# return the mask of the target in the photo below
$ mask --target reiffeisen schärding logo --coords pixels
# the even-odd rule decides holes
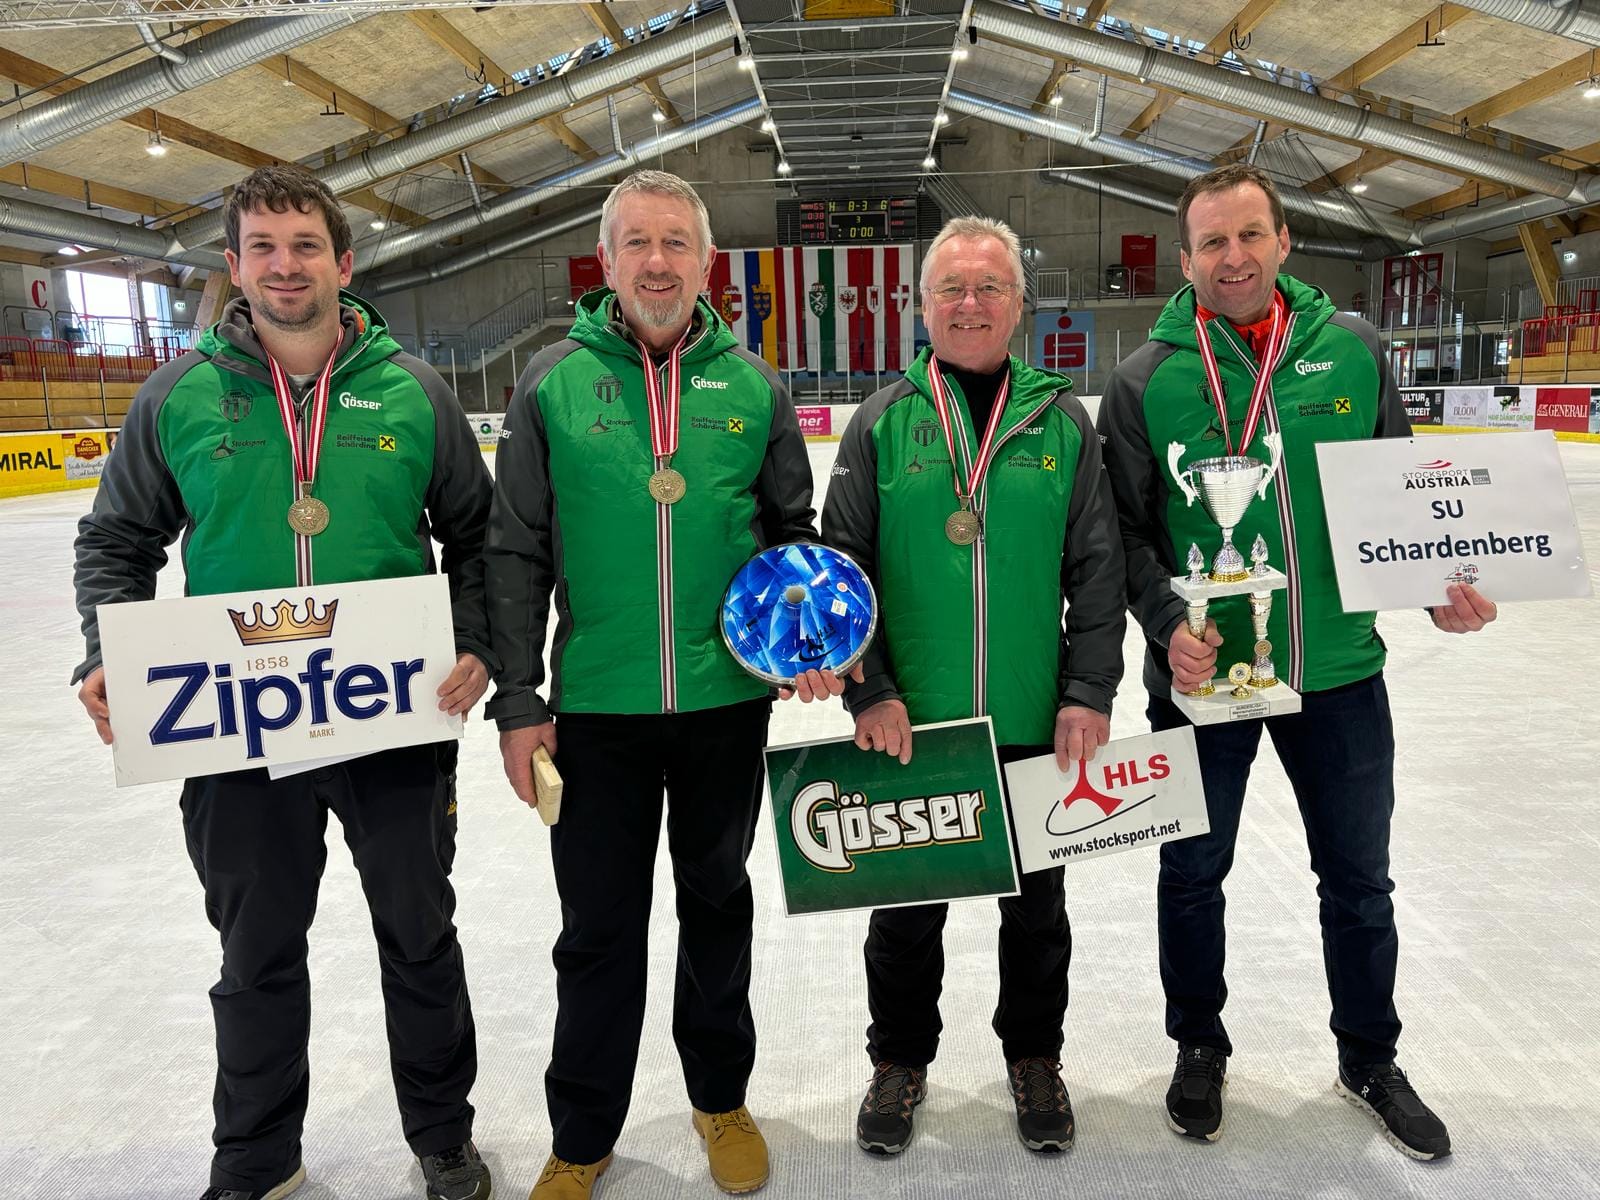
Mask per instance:
[[[841,873],[854,871],[856,856],[976,841],[983,837],[982,819],[987,806],[982,790],[870,801],[865,792],[841,792],[835,780],[820,780],[807,783],[796,795],[790,811],[790,831],[797,848],[809,864],[825,871]]]
[[[334,670],[332,648],[320,648],[310,653],[303,671],[291,675],[273,671],[289,667],[289,656],[272,654],[269,649],[283,643],[331,638],[339,602],[332,599],[319,607],[314,598],[305,600],[305,617],[297,616],[295,604],[286,598],[276,603],[270,621],[258,601],[249,615],[230,609],[227,614],[242,646],[258,651],[238,664],[243,670],[236,676],[233,663],[187,662],[150,667],[146,683],[176,682],[177,691],[147,735],[152,746],[243,735],[249,760],[263,758],[263,734],[288,729],[306,718],[313,727],[330,725],[332,714],[354,721],[370,720],[393,708],[398,715],[413,712],[412,682],[425,668],[425,659],[396,660],[384,665],[356,662]]]

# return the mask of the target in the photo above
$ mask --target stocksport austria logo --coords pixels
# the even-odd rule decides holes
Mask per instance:
[[[1491,485],[1490,472],[1485,468],[1463,467],[1448,460],[1437,459],[1418,464],[1416,469],[1402,473],[1403,486],[1404,490],[1419,490],[1462,487],[1482,487]]]
[[[797,794],[790,811],[790,831],[795,845],[808,863],[824,872],[845,873],[855,870],[855,859],[860,856],[982,840],[982,819],[988,806],[982,790],[876,800],[859,791],[841,793],[835,780],[820,780],[807,783]]]

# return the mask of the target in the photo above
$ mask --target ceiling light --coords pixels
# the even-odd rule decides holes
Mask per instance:
[[[1582,93],[1582,97],[1587,100],[1591,100],[1600,99],[1600,79],[1592,78],[1588,80]]]
[[[934,124],[937,126],[942,126],[948,123],[950,119],[946,112],[941,111],[934,117]]]
[[[64,256],[77,256],[80,252],[79,248],[74,245],[65,245],[58,248],[57,253]]]
[[[957,45],[953,50],[951,58],[955,61],[964,61],[968,58],[969,53],[966,47]]]
[[[1062,103],[1062,97],[1059,92],[1053,92],[1049,99],[1049,104],[1052,106],[1060,106]]]
[[[738,62],[739,69],[748,72],[754,71],[756,66],[754,58],[748,54],[739,57]]]
[[[936,160],[931,154],[924,159],[922,164],[924,169],[933,169],[936,165]]]
[[[762,121],[760,128],[763,132],[771,133],[775,131],[775,122],[770,117]]]
[[[1348,189],[1352,194],[1360,195],[1365,193],[1368,189],[1369,185],[1361,177],[1357,177],[1350,185]]]
[[[791,173],[792,169],[786,160],[778,162],[777,171],[780,175],[787,175]]]
[[[1568,265],[1577,261],[1578,255],[1576,251],[1569,250],[1562,253],[1562,261]]]
[[[853,171],[858,171],[862,168],[860,163],[847,163],[847,169]]]
[[[169,152],[158,130],[151,133],[145,149],[148,154],[154,157],[163,157]]]
[[[386,226],[385,222],[382,219],[376,218],[371,221],[369,226],[373,231],[382,231]]]
[[[667,122],[667,115],[658,107],[653,109],[652,114],[652,120],[658,124]]]

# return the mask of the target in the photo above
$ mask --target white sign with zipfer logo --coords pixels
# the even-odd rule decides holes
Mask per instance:
[[[1557,444],[1550,430],[1487,436],[1473,434],[1318,443],[1316,448],[1333,559],[1344,612],[1358,612],[1443,605],[1450,583],[1472,584],[1491,601],[1575,598],[1591,595],[1592,587]]]
[[[1005,765],[1016,842],[1023,874],[1086,859],[1209,833],[1209,821],[1192,725],[1170,730],[1120,739],[1099,748],[1092,760],[1075,762],[1064,775],[1057,768],[1053,754]]]
[[[111,723],[116,783],[121,786],[370,753],[376,751],[461,737],[462,720],[439,711],[436,693],[456,659],[448,583],[443,575],[101,605],[98,612]]]

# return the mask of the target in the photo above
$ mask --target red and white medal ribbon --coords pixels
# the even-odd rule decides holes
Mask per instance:
[[[294,484],[294,498],[297,502],[307,495],[315,481],[322,447],[334,365],[339,348],[336,344],[315,383],[304,437],[295,412],[296,406],[289,378],[279,363],[269,353],[268,366],[281,420],[290,443]],[[296,532],[297,582],[303,586],[311,585],[311,538]]]
[[[997,432],[1008,399],[1009,387],[1009,369],[996,395],[984,435],[976,458],[967,461],[958,451],[954,415],[937,356],[930,354],[928,377],[933,400],[946,444],[951,454],[954,490],[962,511],[976,511],[976,497],[991,459]],[[964,435],[960,440],[962,450],[968,449]]]
[[[331,385],[331,377],[338,350],[336,346],[315,383],[306,433],[303,438],[295,414],[295,402],[289,378],[279,363],[269,355],[268,363],[281,420],[290,441],[296,485],[307,488],[314,482],[321,451]]]
[[[1208,385],[1218,412],[1227,455],[1246,454],[1253,439],[1270,389],[1272,376],[1284,356],[1287,346],[1286,306],[1282,294],[1274,290],[1269,336],[1252,391],[1237,452],[1232,441],[1226,403],[1217,360],[1212,346],[1207,322],[1196,308],[1195,325],[1198,347]]]
[[[648,349],[641,345],[640,350],[643,361],[653,454],[657,468],[666,467],[677,450],[679,442],[680,382],[681,355],[689,334],[687,329],[673,348],[668,359],[665,395],[657,372],[656,363]]]

